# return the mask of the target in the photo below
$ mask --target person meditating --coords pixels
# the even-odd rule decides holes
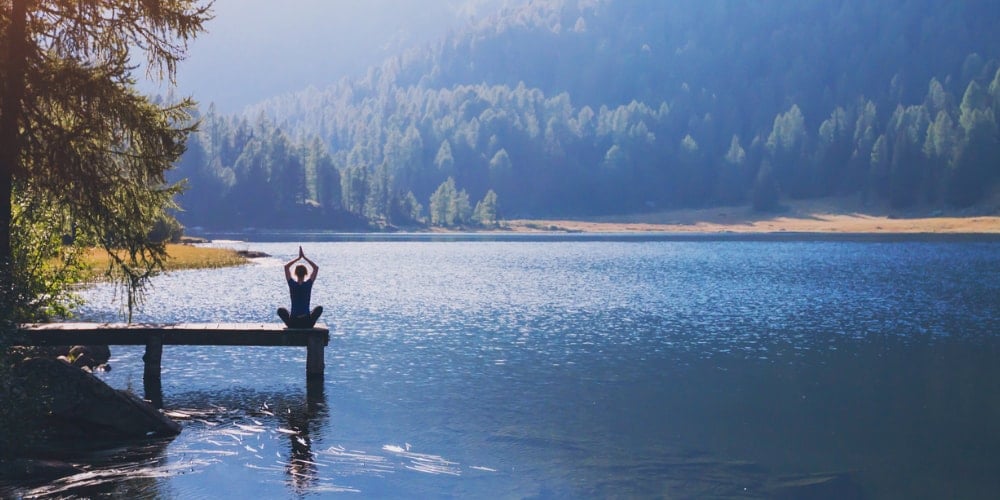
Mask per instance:
[[[299,250],[299,256],[285,264],[284,269],[285,277],[289,288],[291,303],[291,311],[282,307],[276,311],[288,328],[312,328],[323,311],[322,306],[318,306],[310,312],[311,291],[318,272],[318,267],[315,263],[305,256],[300,245]],[[311,272],[308,271],[305,265],[299,264],[294,269],[295,278],[293,278],[291,268],[298,260],[303,260],[311,266]]]

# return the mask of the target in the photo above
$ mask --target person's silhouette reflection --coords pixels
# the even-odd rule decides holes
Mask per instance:
[[[289,435],[290,447],[290,455],[286,468],[290,485],[297,491],[308,490],[317,480],[317,465],[312,447],[312,438],[310,434],[314,423],[318,422],[325,412],[326,404],[325,395],[322,381],[310,381],[307,385],[306,403],[303,407],[289,409],[287,427],[297,433]]]

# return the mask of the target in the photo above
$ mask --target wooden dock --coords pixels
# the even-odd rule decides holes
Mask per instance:
[[[321,323],[310,329],[290,329],[279,323],[173,323],[169,324],[87,323],[37,323],[21,325],[19,331],[22,337],[15,342],[20,345],[41,346],[70,345],[145,345],[144,365],[144,380],[158,384],[161,370],[162,350],[164,345],[269,346],[304,346],[307,350],[306,371],[307,379],[322,379],[325,371],[324,350],[329,341],[329,329]]]

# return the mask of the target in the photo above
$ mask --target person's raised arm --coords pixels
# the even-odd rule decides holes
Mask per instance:
[[[319,266],[303,254],[302,259],[306,261],[312,267],[309,280],[315,280],[319,269]]]
[[[298,257],[291,260],[284,265],[284,272],[286,280],[292,280],[291,272],[291,268],[298,260],[303,257]]]

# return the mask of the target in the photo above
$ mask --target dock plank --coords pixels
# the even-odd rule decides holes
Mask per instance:
[[[144,366],[144,385],[147,389],[148,398],[160,399],[160,377],[163,349],[164,345],[213,346],[286,346],[307,347],[306,378],[311,381],[322,380],[325,369],[324,349],[329,343],[330,335],[329,328],[321,323],[310,329],[290,329],[279,323],[34,323],[20,325],[15,343],[20,345],[35,346],[104,345],[145,345]]]
[[[24,337],[19,343],[26,345],[146,345],[151,334],[162,337],[162,345],[274,346],[307,346],[310,338],[319,335],[323,337],[323,346],[327,345],[329,338],[329,329],[322,323],[311,329],[289,329],[279,323],[172,323],[38,323],[21,325],[20,330]]]

